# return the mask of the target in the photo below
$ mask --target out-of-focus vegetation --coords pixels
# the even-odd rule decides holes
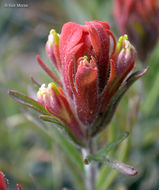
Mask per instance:
[[[29,4],[29,8],[4,8],[6,0],[2,0],[0,4],[0,98],[0,168],[6,175],[9,181],[9,190],[16,189],[16,183],[22,184],[23,189],[53,189],[57,190],[63,187],[85,190],[82,183],[83,168],[81,158],[74,161],[74,157],[79,158],[80,154],[70,142],[57,131],[43,132],[43,128],[36,126],[41,126],[33,112],[32,116],[21,106],[12,100],[8,95],[8,89],[15,89],[34,97],[37,89],[30,80],[30,76],[34,76],[40,83],[46,83],[50,82],[50,78],[43,72],[36,62],[35,56],[40,53],[43,55],[43,59],[52,67],[45,54],[45,44],[49,30],[54,28],[59,32],[63,24],[68,21],[74,21],[83,24],[85,20],[90,20],[95,19],[109,22],[116,36],[120,37],[112,14],[113,1],[109,0],[69,0],[25,1]],[[159,82],[159,42],[146,64],[151,66],[148,73],[130,89],[120,104],[114,118],[109,127],[98,137],[101,144],[113,139],[125,130],[131,131],[130,139],[121,144],[119,148],[111,152],[111,154],[132,164],[139,170],[139,174],[135,177],[126,177],[120,173],[117,177],[117,172],[111,169],[106,166],[102,167],[98,177],[98,189],[103,190],[107,189],[114,190],[155,190],[159,189],[159,108],[159,90],[158,86]],[[69,143],[69,151],[63,145]],[[137,60],[136,67],[141,68],[140,64]],[[73,155],[71,158],[71,150]]]

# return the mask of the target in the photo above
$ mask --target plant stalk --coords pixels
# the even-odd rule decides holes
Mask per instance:
[[[87,189],[90,190],[96,190],[96,164],[95,162],[91,162],[91,163],[85,165],[86,177],[86,181]],[[91,155],[95,153],[95,147],[93,143],[93,139],[91,138],[89,138],[88,143],[88,144],[87,148],[83,149],[83,157],[86,158],[87,158],[87,156],[91,154]]]

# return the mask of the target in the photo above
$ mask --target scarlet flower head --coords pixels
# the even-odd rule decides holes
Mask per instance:
[[[55,30],[51,30],[46,45],[46,51],[51,60],[56,67],[59,73],[60,79],[56,80],[56,81],[60,87],[57,87],[54,83],[50,83],[48,87],[42,86],[37,94],[38,102],[45,107],[47,111],[65,125],[71,136],[79,145],[86,146],[88,137],[92,137],[101,131],[105,127],[107,126],[111,119],[118,103],[122,96],[132,83],[146,72],[146,70],[132,74],[128,79],[128,76],[134,67],[136,56],[136,52],[134,47],[129,43],[127,35],[121,36],[116,46],[116,41],[114,36],[110,29],[109,25],[105,22],[93,21],[88,21],[85,25],[81,25],[71,22],[66,23],[63,27],[60,35],[55,32]],[[44,65],[41,59],[37,55],[37,59],[40,65],[52,76],[48,70]]]
[[[159,34],[159,1],[157,0],[115,0],[114,11],[114,15],[119,28],[121,32],[121,34],[123,34],[127,33],[131,42],[133,43],[137,50],[139,57],[141,61],[147,60],[146,59],[148,55],[156,45]]]

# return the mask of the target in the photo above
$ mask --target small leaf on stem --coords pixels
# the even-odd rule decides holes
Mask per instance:
[[[44,115],[40,115],[40,119],[42,119],[42,120],[54,123],[61,125],[62,125],[58,119],[59,118],[57,118],[53,116]]]
[[[31,108],[41,113],[45,114],[50,115],[46,110],[40,103],[33,99],[17,91],[13,90],[9,90],[9,92],[8,92],[10,96],[18,102]]]
[[[129,133],[127,132],[125,132],[125,133],[113,141],[109,143],[103,148],[94,155],[88,155],[86,159],[84,159],[88,161],[86,162],[93,161],[100,161],[105,160],[105,158],[109,152],[124,140],[128,137]]]
[[[126,164],[122,162],[117,160],[113,160],[112,158],[108,157],[107,158],[105,161],[106,163],[107,164],[112,168],[116,169],[120,172],[126,175],[133,176],[137,175],[138,173],[139,172],[135,170],[133,166],[129,165]]]

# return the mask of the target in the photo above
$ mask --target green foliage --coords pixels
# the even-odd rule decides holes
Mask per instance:
[[[45,114],[50,115],[42,105],[33,99],[21,93],[14,90],[9,90],[9,95],[18,102],[25,105],[26,106],[27,106],[37,111],[43,113],[41,114]]]
[[[94,161],[100,161],[104,162],[106,157],[107,157],[107,154],[115,147],[124,140],[128,137],[128,132],[125,132],[124,134],[117,138],[113,141],[104,146],[103,148],[93,155],[88,155],[86,159],[89,161],[87,162]]]

